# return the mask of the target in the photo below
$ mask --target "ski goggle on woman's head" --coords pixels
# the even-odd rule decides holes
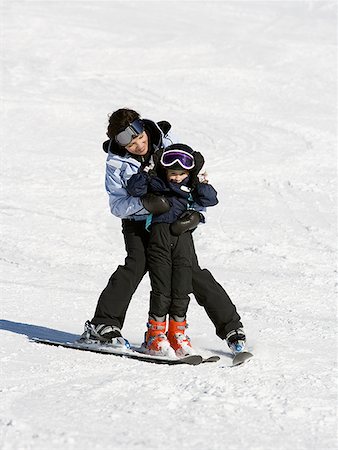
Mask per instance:
[[[118,133],[115,137],[115,141],[121,146],[124,147],[130,144],[133,139],[140,135],[144,132],[144,125],[142,119],[136,119],[131,123],[122,131]]]
[[[193,168],[195,164],[193,156],[189,153],[182,150],[176,149],[171,149],[173,150],[164,151],[164,152],[161,157],[160,163],[165,167],[168,168],[172,166],[177,163],[184,169],[189,170]]]

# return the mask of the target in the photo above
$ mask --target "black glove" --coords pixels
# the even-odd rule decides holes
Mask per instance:
[[[142,203],[145,209],[146,209],[151,213],[157,215],[162,214],[170,210],[170,205],[167,199],[167,198],[162,195],[158,195],[151,193],[147,194],[141,198]]]
[[[200,222],[201,218],[201,214],[199,212],[190,210],[183,213],[180,218],[170,225],[170,230],[173,235],[178,236],[185,232],[193,229],[197,227]]]
[[[203,155],[199,152],[195,151],[193,154],[195,162],[195,164],[194,168],[189,171],[190,180],[189,181],[189,187],[193,188],[194,189],[198,182],[198,175],[202,168],[204,164],[204,159]]]

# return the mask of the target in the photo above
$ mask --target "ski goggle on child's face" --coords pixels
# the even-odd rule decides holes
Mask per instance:
[[[115,140],[120,146],[124,147],[130,144],[133,139],[140,135],[144,132],[144,125],[142,120],[141,119],[137,119],[131,123],[122,131],[115,136]]]
[[[160,162],[165,167],[170,167],[176,163],[177,163],[184,169],[189,170],[193,168],[195,164],[193,156],[189,153],[182,150],[177,150],[173,149],[173,150],[166,151],[162,154]]]

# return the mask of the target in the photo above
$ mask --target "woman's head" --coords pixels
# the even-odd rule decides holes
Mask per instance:
[[[149,142],[147,133],[145,131],[144,125],[139,113],[133,110],[127,108],[123,108],[116,111],[110,116],[107,134],[109,138],[116,141],[120,147],[124,148],[130,153],[141,156],[145,155],[148,151]]]
[[[128,127],[128,125],[137,119],[140,119],[140,114],[133,110],[126,108],[121,108],[112,113],[109,118],[109,124],[107,130],[107,136],[111,139],[115,139],[115,136],[126,128]]]

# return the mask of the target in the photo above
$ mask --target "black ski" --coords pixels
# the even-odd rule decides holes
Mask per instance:
[[[193,356],[197,356],[202,359],[201,360],[200,363],[209,363],[216,362],[220,360],[220,357],[215,355],[209,356],[211,357],[206,357],[206,358],[201,355],[191,355]],[[132,351],[133,350],[140,353],[141,354],[146,354],[143,346],[139,347],[132,347]],[[183,358],[184,360],[186,358],[190,356],[187,356]]]
[[[233,358],[233,362],[232,367],[240,365],[244,363],[253,357],[253,354],[247,351],[242,351],[244,352],[237,353]]]
[[[204,362],[202,356],[198,355],[192,355],[181,358],[174,359],[140,353],[132,349],[126,350],[118,349],[105,345],[92,343],[78,342],[80,341],[70,342],[63,342],[44,339],[34,338],[32,342],[53,346],[68,348],[83,351],[87,351],[97,353],[123,357],[156,364],[177,365],[184,364],[193,365],[197,365]]]
[[[212,355],[212,356],[205,358],[204,357],[202,363],[207,363],[218,362],[220,359],[220,357],[215,355]]]

